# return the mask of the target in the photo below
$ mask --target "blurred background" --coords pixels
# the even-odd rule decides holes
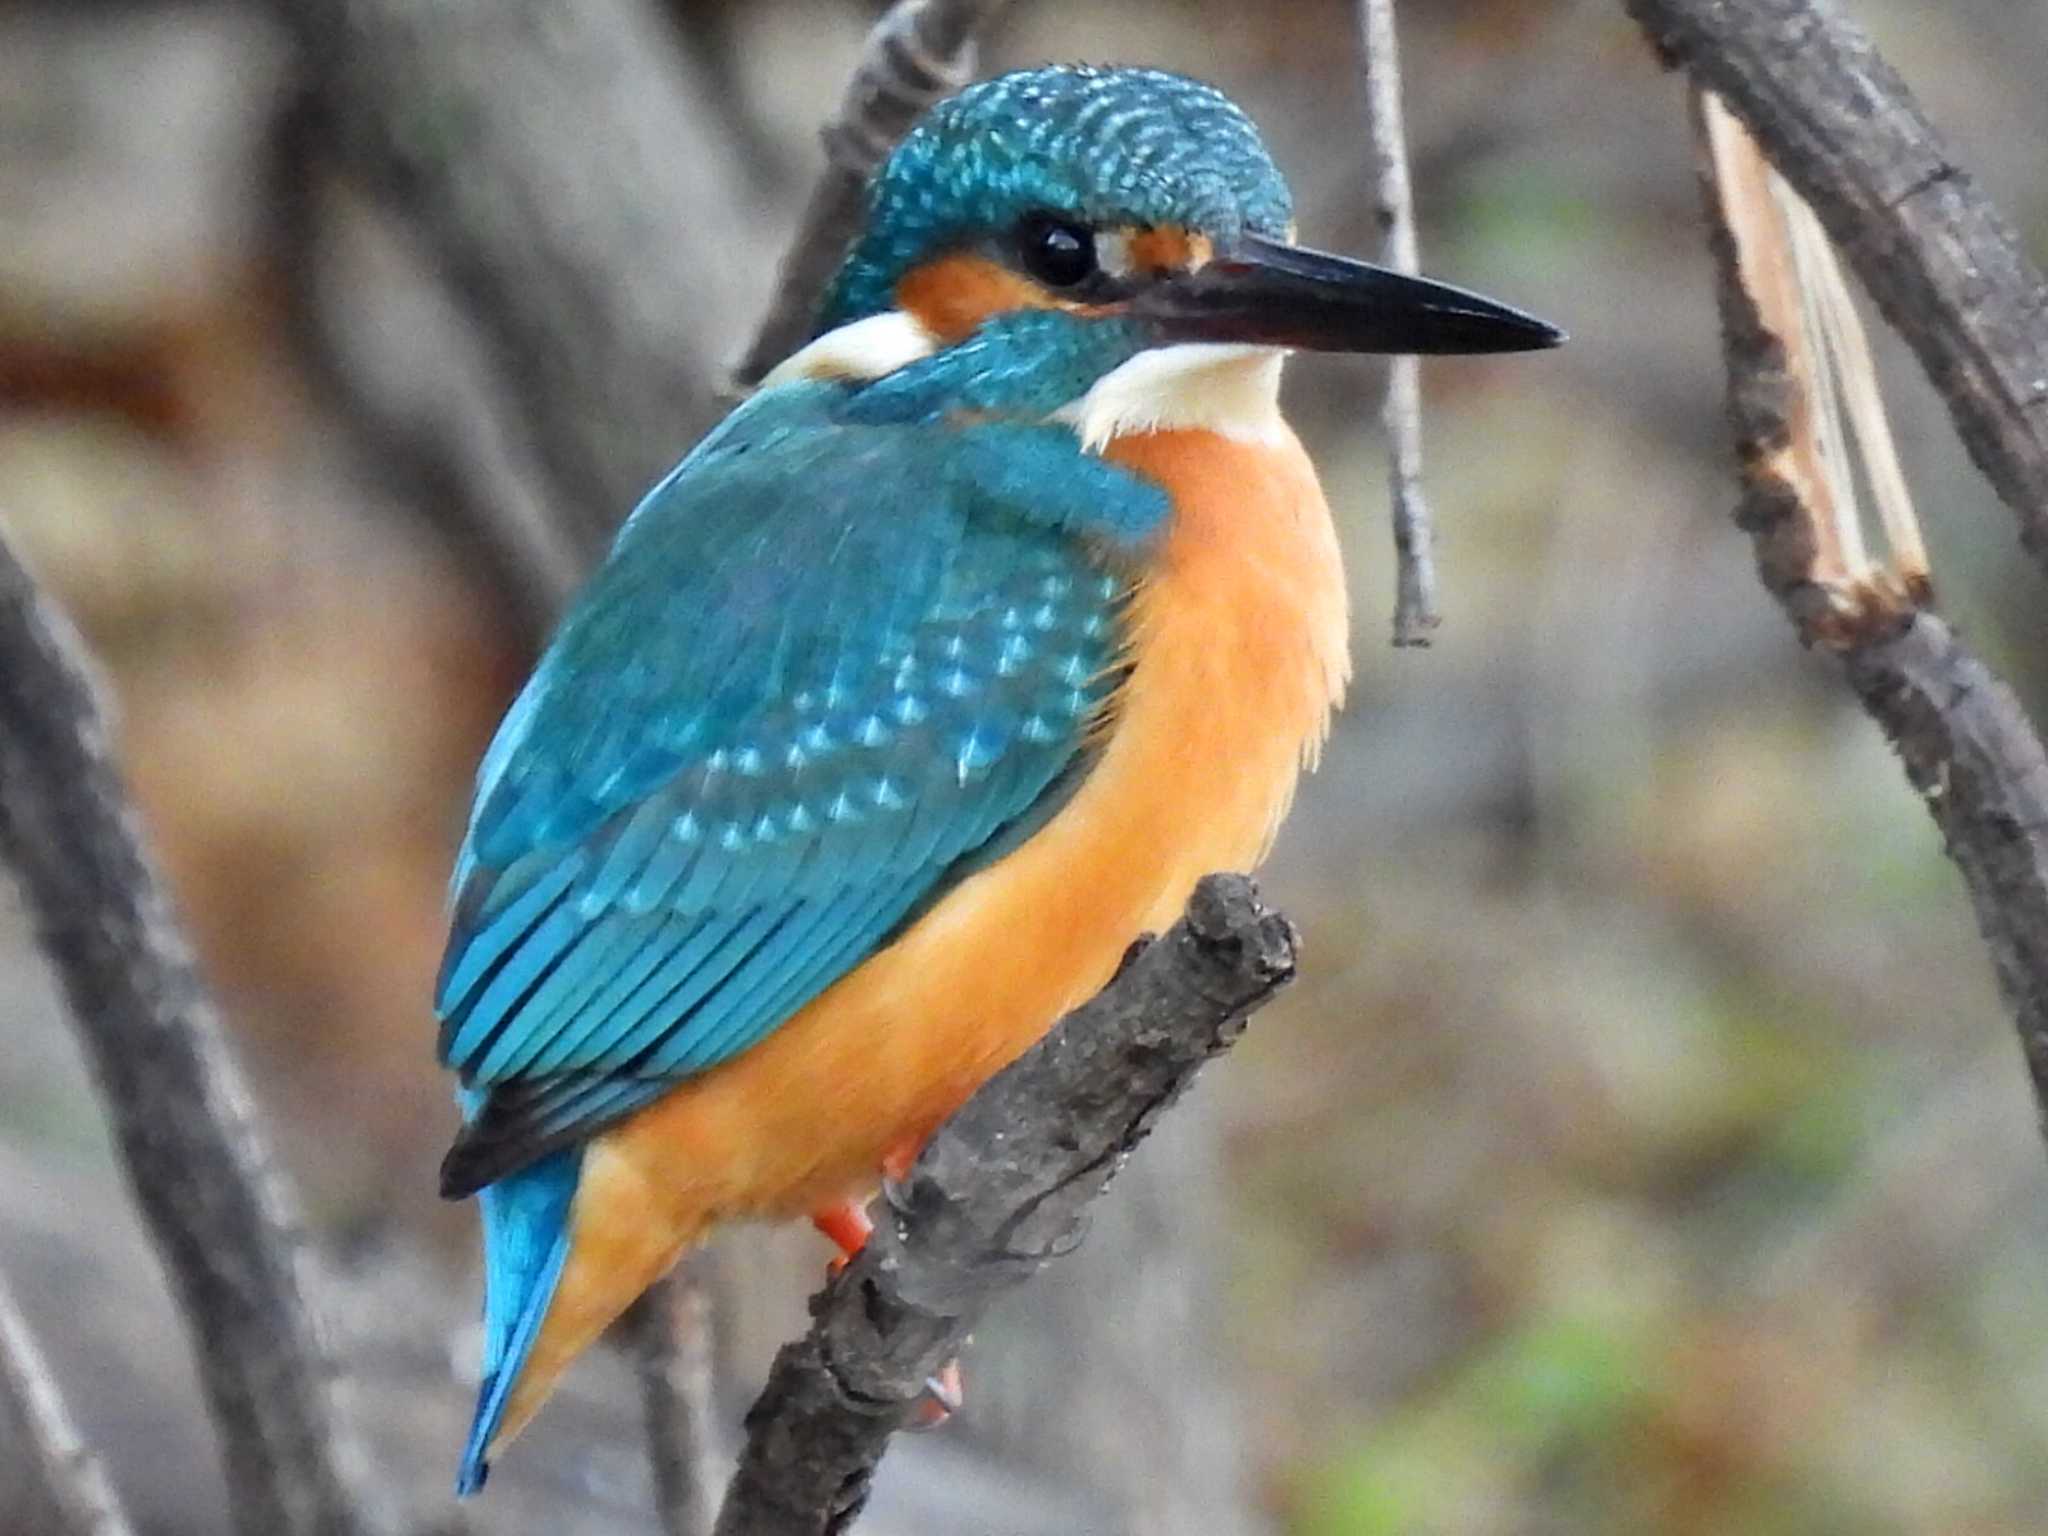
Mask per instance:
[[[1573,334],[1561,355],[1427,364],[1427,433],[1447,622],[1429,651],[1393,652],[1376,365],[1298,361],[1289,397],[1337,506],[1353,579],[1358,684],[1264,880],[1309,937],[1305,975],[1133,1165],[1074,1260],[993,1321],[968,1359],[968,1413],[891,1458],[872,1532],[2019,1534],[2048,1526],[2048,1163],[1963,891],[1882,740],[1753,579],[1723,437],[1719,353],[1681,88],[1607,0],[1433,0],[1401,14],[1425,268],[1539,311]],[[332,1274],[333,1322],[377,1456],[421,1519],[458,1528],[446,1492],[476,1370],[473,1218],[432,1198],[454,1111],[430,1055],[442,888],[475,760],[554,610],[611,519],[714,418],[819,162],[814,135],[878,9],[848,0],[620,0],[261,5],[220,0],[13,0],[0,6],[0,519],[87,632],[118,700],[126,768]],[[23,916],[9,896],[0,928],[0,1262],[145,1531],[220,1531],[222,1500],[186,1353]],[[1356,16],[1344,0],[1019,0],[983,50],[984,69],[1056,59],[1163,64],[1217,80],[1265,126],[1313,244],[1371,252]],[[2048,256],[2048,8],[2015,0],[1853,0],[1972,172]],[[2048,603],[1911,362],[1886,343],[1887,385],[1947,612],[2036,707],[2048,707]],[[466,1515],[476,1531],[652,1530],[629,1371],[594,1357]],[[804,1232],[729,1241],[708,1259],[730,1422],[801,1315],[826,1250]]]

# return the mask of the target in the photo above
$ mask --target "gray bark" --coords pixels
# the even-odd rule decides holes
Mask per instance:
[[[1826,0],[1623,0],[1658,47],[1701,86],[1718,92],[1759,141],[1774,166],[1813,208],[1887,320],[1912,347],[1947,406],[1966,447],[2019,522],[2022,542],[2038,563],[2048,570],[2048,286],[2006,219],[1953,159],[1906,86],[1862,31]]]
[[[1791,440],[1792,407],[1804,383],[1790,375],[1784,343],[1769,328],[1744,282],[1735,241],[1709,185],[1707,207],[1717,264],[1729,384],[1728,405],[1744,487],[1735,520],[1753,537],[1761,578],[1809,644],[1821,645],[1841,658],[1849,685],[1895,746],[1908,775],[1943,835],[1946,852],[1963,876],[2005,1000],[2018,1031],[2044,1132],[2048,1135],[2048,755],[2016,696],[1943,622],[1904,594],[1876,593],[1858,611],[1846,615],[1827,602],[1813,581],[1816,510],[1803,505],[1799,489],[1773,470],[1773,452]],[[1964,385],[1936,377],[1953,404]],[[2024,438],[2021,421],[2010,435]]]
[[[9,1290],[0,1283],[0,1429],[0,1488],[8,1489],[9,1528],[20,1536],[132,1536],[132,1528],[99,1462],[81,1440],[65,1408],[61,1394]]]
[[[350,1536],[382,1527],[357,1448],[335,1409],[330,1361],[311,1306],[307,1246],[263,1147],[245,1089],[224,1045],[218,1015],[199,980],[116,770],[106,725],[74,633],[0,540],[0,842],[19,879],[97,1083],[133,1197],[180,1299],[220,1442],[237,1526],[247,1536]]]

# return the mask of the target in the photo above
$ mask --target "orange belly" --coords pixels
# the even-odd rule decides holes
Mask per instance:
[[[885,1152],[927,1134],[983,1082],[1109,979],[1134,936],[1172,922],[1203,873],[1249,867],[1263,855],[1348,677],[1346,595],[1330,518],[1311,465],[1292,435],[1254,445],[1203,432],[1162,432],[1116,441],[1106,455],[1162,482],[1174,497],[1174,522],[1133,604],[1132,669],[1099,761],[1072,799],[1019,850],[957,886],[898,938],[741,1056],[683,1085],[588,1145],[573,1209],[571,1254],[507,1415],[501,1441],[523,1425],[564,1365],[713,1223],[733,1216],[794,1216],[875,1187]]]

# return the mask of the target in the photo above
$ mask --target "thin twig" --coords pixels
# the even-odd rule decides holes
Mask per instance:
[[[2048,569],[2048,285],[2004,217],[1951,158],[1911,94],[1863,32],[1826,0],[1623,0],[1668,59],[1723,97],[1756,137],[1776,169],[1810,203],[1885,317],[1912,346],[1946,404],[1968,449],[2019,522],[2023,544]]]
[[[10,1528],[32,1533],[46,1530],[39,1520],[54,1520],[46,1536],[132,1536],[133,1529],[99,1461],[83,1441],[70,1418],[56,1384],[10,1291],[0,1282],[0,1410],[27,1440],[18,1457],[35,1486],[14,1491]]]
[[[858,229],[868,179],[927,107],[956,91],[973,76],[977,38],[1011,0],[898,0],[872,30],[836,116],[821,130],[827,162],[785,256],[765,319],[732,374],[736,386],[749,389],[807,338],[823,291]]]
[[[1767,224],[1752,216],[1760,194],[1740,184],[1740,162],[1723,148],[1706,159],[1707,208],[1719,270],[1731,414],[1745,489],[1736,519],[1755,539],[1760,574],[1805,638],[1841,656],[1851,689],[1891,739],[1965,880],[2002,991],[2020,1036],[2044,1130],[2048,1133],[2048,756],[2017,698],[1937,617],[1917,609],[1927,585],[1895,580],[1850,584],[1831,574],[1825,526],[1833,514],[1799,466],[1814,457],[1804,441],[1814,435],[1811,366],[1786,338],[1796,326],[1798,294],[1785,275],[1791,264]]]
[[[0,843],[14,866],[99,1088],[132,1193],[182,1305],[221,1445],[235,1521],[245,1536],[344,1536],[381,1527],[356,1444],[343,1430],[331,1393],[334,1372],[309,1304],[303,1238],[259,1137],[248,1098],[143,840],[118,772],[76,633],[36,587],[0,536]]]
[[[1197,888],[1185,917],[1161,940],[1141,946],[1103,993],[1062,1020],[1035,1048],[983,1087],[930,1140],[905,1184],[873,1209],[876,1230],[865,1249],[813,1303],[814,1324],[807,1338],[785,1347],[747,1421],[748,1440],[717,1526],[718,1536],[818,1536],[847,1530],[865,1503],[872,1476],[890,1437],[905,1424],[929,1381],[958,1351],[987,1306],[1073,1246],[1082,1214],[1203,1063],[1236,1042],[1250,1014],[1293,978],[1297,939],[1287,919],[1264,909],[1249,879],[1212,875]]]
[[[714,1375],[711,1303],[696,1262],[689,1260],[643,1295],[629,1314],[653,1474],[657,1509],[665,1536],[709,1536],[715,1514]]]
[[[1396,647],[1426,646],[1440,622],[1432,517],[1422,487],[1423,464],[1419,359],[1410,355],[1390,358],[1382,420],[1388,448],[1392,531],[1397,560],[1396,602],[1392,641]],[[1381,262],[1405,273],[1420,271],[1404,119],[1394,0],[1361,0],[1363,63],[1369,132],[1375,164],[1373,214],[1382,235]]]

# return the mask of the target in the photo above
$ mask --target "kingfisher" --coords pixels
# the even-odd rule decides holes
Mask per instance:
[[[577,1355],[717,1223],[808,1216],[850,1253],[868,1232],[862,1202],[981,1084],[1108,981],[1133,938],[1177,918],[1199,876],[1258,862],[1320,748],[1349,676],[1347,585],[1317,473],[1277,405],[1286,352],[1487,353],[1550,347],[1562,337],[1545,322],[1467,291],[1294,245],[1290,192],[1247,115],[1212,86],[1158,70],[1071,66],[1025,70],[979,83],[928,110],[879,171],[812,337],[647,494],[559,628],[484,755],[451,887],[451,934],[436,992],[440,1060],[458,1075],[463,1124],[440,1172],[445,1197],[480,1199],[485,1263],[484,1373],[457,1488],[471,1493]]]

